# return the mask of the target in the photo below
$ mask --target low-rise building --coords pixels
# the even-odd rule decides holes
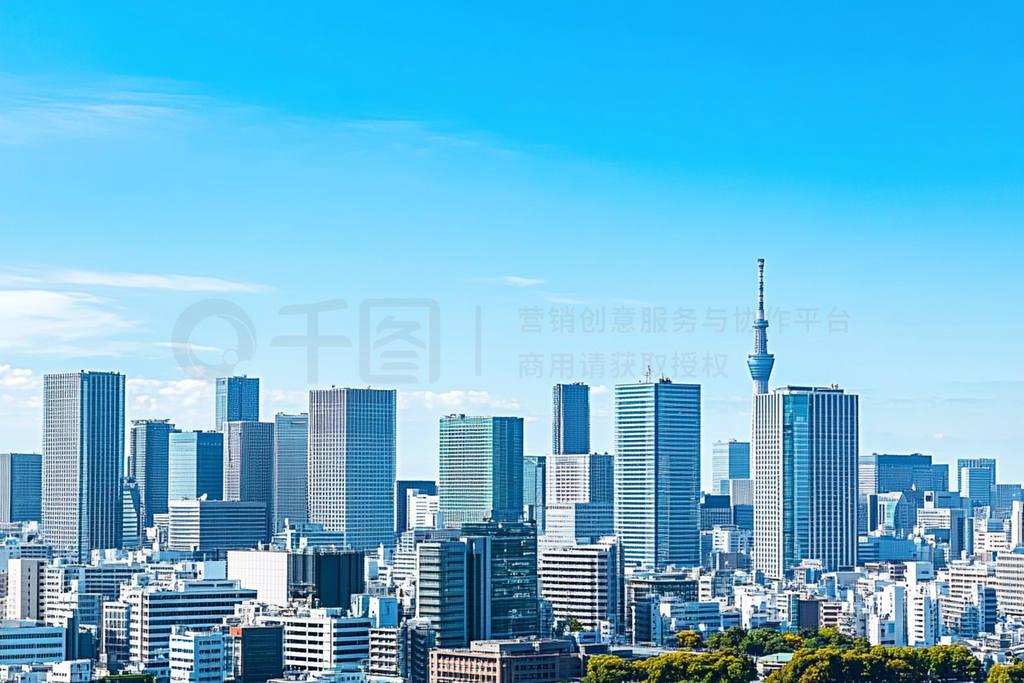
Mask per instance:
[[[434,650],[430,652],[430,683],[465,683],[470,680],[476,683],[554,683],[581,678],[584,672],[580,654],[575,652],[571,640],[552,639],[545,640],[473,641],[468,649]]]

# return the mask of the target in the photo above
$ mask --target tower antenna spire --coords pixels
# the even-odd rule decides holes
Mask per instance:
[[[760,394],[767,393],[768,382],[774,363],[774,356],[768,353],[767,344],[767,329],[769,325],[765,315],[764,306],[764,259],[760,257],[757,261],[758,267],[758,311],[753,325],[754,333],[754,353],[748,356],[748,367],[752,377],[754,394]]]

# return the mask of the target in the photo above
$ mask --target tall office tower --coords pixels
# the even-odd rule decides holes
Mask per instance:
[[[836,387],[818,388],[789,386],[754,396],[752,416],[752,469],[755,482],[754,565],[769,577],[782,578],[804,559],[821,559],[826,571],[855,566],[857,549],[859,397]]]
[[[699,503],[700,491],[700,385],[676,384],[665,378],[655,382],[617,385],[615,389],[615,435],[616,451],[614,471],[615,506],[614,513],[615,531],[623,547],[626,565],[661,569],[668,565],[697,566],[700,561]]]
[[[181,432],[166,419],[148,419],[144,420],[133,420],[130,436],[131,477],[135,479],[138,487],[141,528],[153,527],[153,514],[167,514],[168,494],[169,442],[171,432]]]
[[[750,442],[740,442],[735,439],[715,442],[712,447],[712,477],[711,494],[729,494],[729,479],[750,479]]]
[[[466,522],[481,522],[487,519],[498,521],[514,521],[519,519],[523,510],[523,417],[474,417],[461,414],[453,414],[440,419],[439,478],[440,509],[447,527],[457,528]]]
[[[548,455],[546,466],[546,528],[543,547],[559,547],[582,543],[594,543],[601,537],[614,535],[614,457],[607,454],[591,454],[587,455]]]
[[[223,499],[227,501],[260,502],[265,505],[267,531],[265,540],[269,540],[273,530],[272,514],[275,496],[274,465],[274,423],[239,421],[223,423],[224,440]]]
[[[291,523],[305,523],[307,519],[307,488],[308,414],[290,415],[279,413],[275,416],[274,431],[274,531],[282,531],[286,519]]]
[[[205,496],[210,500],[221,500],[223,496],[224,435],[220,431],[197,431],[187,432],[174,432],[169,435],[168,484],[168,497],[169,503],[180,500],[195,500]]]
[[[582,381],[570,384],[556,384],[553,389],[552,444],[552,454],[558,455],[567,454],[585,454],[590,452],[590,408],[589,399],[590,387]]]
[[[382,543],[390,545],[394,539],[394,501],[396,474],[396,391],[389,390],[333,388],[310,391],[309,420],[308,496],[309,522],[323,525],[325,531],[343,532],[352,550],[374,550]]]
[[[759,298],[757,315],[752,327],[755,333],[754,352],[748,356],[748,367],[752,377],[754,394],[765,394],[768,390],[768,383],[774,363],[774,356],[768,353],[767,346],[767,333],[769,325],[765,315],[764,306],[764,290],[763,281],[764,259],[758,259],[759,283]]]
[[[216,379],[215,416],[215,430],[220,431],[224,422],[233,421],[259,421],[259,379],[245,376],[235,376]]]
[[[142,502],[138,483],[131,476],[122,478],[122,549],[141,548],[144,534]]]
[[[437,496],[437,482],[430,480],[396,480],[395,485],[395,533],[400,534],[410,529],[407,517],[409,495],[424,495]]]
[[[994,468],[965,466],[960,469],[958,475],[961,497],[969,499],[971,508],[991,506],[991,489],[995,482],[993,476]]]
[[[38,454],[0,453],[0,523],[5,523],[41,520],[42,500],[42,456]]]
[[[932,456],[916,453],[908,455],[876,454],[859,456],[859,493],[863,495],[909,491],[913,489],[919,492],[942,490],[941,485],[936,487],[932,460]]]
[[[544,534],[546,523],[546,466],[547,456],[540,455],[524,456],[523,477],[523,491],[524,519],[537,523],[538,534]]]
[[[125,379],[120,373],[82,372],[44,375],[43,416],[43,457],[42,530],[47,543],[58,554],[87,562],[93,549],[119,548],[122,523],[122,501],[121,488],[124,465],[124,413]]]
[[[41,620],[44,615],[44,591],[46,559],[32,559],[14,558],[7,561],[6,620]]]
[[[990,470],[990,483],[995,484],[997,480],[996,477],[996,460],[991,458],[962,458],[957,460],[958,489],[963,497],[964,489],[962,485],[962,470],[965,468],[981,468]]]
[[[457,541],[421,542],[417,547],[417,618],[429,620],[437,630],[436,647],[465,647],[469,642],[469,631],[467,602],[469,597],[468,572],[468,551],[466,543]]]
[[[469,610],[471,640],[537,637],[540,629],[537,560],[537,539],[535,525],[528,522],[491,522],[462,524],[462,540],[467,544],[473,575],[470,592],[474,593]]]
[[[949,491],[949,464],[933,464],[932,467],[933,485],[936,491]]]

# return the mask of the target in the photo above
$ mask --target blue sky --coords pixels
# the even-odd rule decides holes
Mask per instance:
[[[6,3],[0,4],[0,450],[39,450],[41,374],[82,368],[123,371],[129,378],[128,417],[169,417],[187,429],[213,426],[212,387],[182,370],[173,358],[171,331],[180,313],[198,300],[227,298],[249,313],[257,334],[256,355],[235,369],[263,379],[263,417],[303,409],[310,386],[364,386],[359,370],[359,306],[370,298],[433,298],[440,309],[440,371],[437,381],[414,386],[374,382],[400,389],[399,474],[411,477],[436,473],[437,418],[448,412],[524,415],[530,453],[550,448],[550,386],[553,354],[573,353],[575,381],[591,354],[605,354],[605,376],[583,378],[595,385],[593,439],[597,449],[612,449],[612,386],[639,378],[642,353],[678,380],[672,354],[695,354],[703,390],[703,444],[749,434],[749,329],[735,330],[735,312],[756,304],[756,258],[766,257],[771,349],[777,357],[772,384],[838,384],[861,395],[861,451],[931,453],[947,463],[958,457],[998,456],[1001,481],[1024,480],[1021,259],[1024,249],[1024,7],[1019,3],[859,3],[663,3],[371,4],[201,3]],[[281,306],[337,299],[349,308],[321,315],[321,333],[348,336],[353,347],[322,349],[318,384],[308,384],[303,350],[269,346],[272,336],[302,334],[302,320],[277,314]],[[601,310],[633,311],[635,332],[583,333],[580,315]],[[212,319],[197,329],[191,341],[211,360],[230,344],[229,326]],[[550,309],[572,308],[573,333],[551,331]],[[668,316],[665,333],[640,331],[644,309]],[[521,310],[540,307],[543,332],[523,333]],[[692,308],[695,330],[672,332],[672,313]],[[481,375],[475,373],[474,310],[482,311]],[[544,360],[543,377],[521,377],[524,358]],[[846,332],[828,331],[830,311],[848,313]],[[726,331],[706,325],[710,309],[726,310]],[[725,359],[718,377],[703,376],[704,357]],[[815,309],[821,323],[797,326],[798,308]],[[612,354],[635,363],[612,377]]]

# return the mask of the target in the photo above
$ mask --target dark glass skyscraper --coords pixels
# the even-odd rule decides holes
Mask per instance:
[[[220,431],[224,422],[233,421],[259,421],[259,379],[242,376],[221,378],[216,379],[215,418],[215,429]]]
[[[40,521],[42,506],[42,456],[38,454],[0,453],[0,523],[31,521]]]
[[[206,495],[209,500],[220,500],[223,496],[223,473],[224,439],[223,433],[214,431],[171,432],[169,439],[169,462],[168,495],[169,503],[179,500],[194,500]]]
[[[122,482],[124,470],[124,414],[125,378],[120,373],[82,372],[45,375],[43,393],[42,529],[46,541],[56,553],[80,561],[88,560],[93,549],[112,549],[120,546],[122,527]]]
[[[545,534],[546,522],[546,467],[547,455],[524,456],[523,481],[523,494],[524,514],[528,520],[535,521],[537,525],[538,534]]]
[[[180,431],[166,419],[149,419],[145,420],[133,420],[130,436],[130,460],[131,464],[129,476],[135,480],[138,491],[140,521],[143,528],[153,526],[153,514],[167,514],[168,494],[169,440],[171,433]]]
[[[586,454],[590,452],[590,423],[589,386],[581,382],[569,384],[556,384],[553,389],[552,442],[552,455],[570,454]]]
[[[267,513],[267,541],[272,532],[272,515],[274,500],[274,423],[250,421],[233,421],[223,423],[224,443],[223,476],[223,501],[263,502]]]
[[[274,521],[276,530],[282,529],[286,518],[291,523],[305,523],[307,519],[307,464],[308,442],[308,414],[290,415],[279,413],[275,416],[274,433]]]

